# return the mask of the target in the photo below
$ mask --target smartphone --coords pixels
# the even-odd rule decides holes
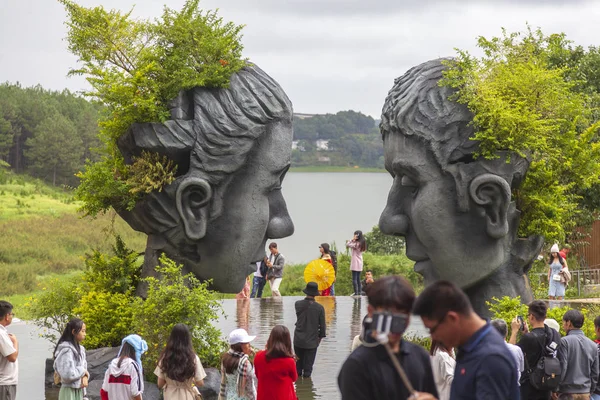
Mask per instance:
[[[522,316],[517,316],[517,320],[521,323],[520,324],[519,330],[524,332],[525,326],[524,320]]]

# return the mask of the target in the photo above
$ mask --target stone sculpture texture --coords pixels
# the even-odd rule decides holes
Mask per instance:
[[[386,206],[380,218],[379,226],[383,233],[405,236],[407,257],[415,262],[415,271],[423,275],[426,284],[441,279],[453,281],[462,287],[469,296],[476,311],[486,317],[489,313],[486,303],[493,297],[518,296],[526,303],[533,299],[526,275],[543,244],[542,237],[517,238],[520,215],[510,195],[523,181],[529,165],[528,160],[515,154],[498,153],[499,158],[492,160],[474,157],[479,145],[473,139],[472,114],[466,106],[449,100],[454,90],[438,85],[445,67],[439,58],[413,68],[396,80],[385,101],[380,127],[384,142],[385,167],[394,177]]]
[[[143,151],[159,153],[176,162],[178,167],[175,181],[161,190],[148,194],[130,211],[118,212],[133,229],[148,234],[148,238],[142,276],[154,275],[159,256],[164,253],[172,259],[184,265],[184,273],[192,272],[201,280],[212,279],[212,289],[236,294],[243,287],[246,276],[255,270],[254,262],[264,259],[266,240],[290,236],[295,230],[280,188],[290,164],[292,143],[292,104],[280,86],[257,66],[249,65],[232,76],[229,89],[215,89],[198,87],[183,92],[172,102],[171,119],[163,123],[149,123],[135,124],[118,140],[118,146],[128,164]],[[137,293],[145,293],[142,287]]]

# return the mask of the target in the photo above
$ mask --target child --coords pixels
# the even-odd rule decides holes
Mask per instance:
[[[69,321],[56,346],[54,353],[55,358],[54,365],[54,370],[60,377],[61,387],[59,393],[59,400],[83,400],[85,387],[87,387],[87,382],[88,376],[85,349],[80,343],[86,338],[86,327],[84,322],[78,318],[74,318]]]

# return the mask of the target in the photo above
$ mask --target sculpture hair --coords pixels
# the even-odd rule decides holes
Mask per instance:
[[[504,178],[513,190],[517,188],[522,181],[529,166],[529,161],[517,155],[498,152],[499,158],[489,160],[484,158],[474,159],[478,149],[478,142],[472,139],[474,130],[471,124],[473,115],[466,105],[449,100],[456,90],[439,84],[447,67],[442,63],[452,59],[431,60],[412,68],[396,80],[386,99],[383,107],[380,128],[384,141],[387,135],[396,134],[412,137],[424,144],[431,153],[442,170],[452,175],[456,183],[458,206],[461,211],[467,211],[469,207],[467,188],[470,180],[476,172],[486,171]]]

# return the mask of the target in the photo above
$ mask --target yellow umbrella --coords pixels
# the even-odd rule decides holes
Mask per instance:
[[[317,282],[319,290],[325,290],[331,286],[335,279],[335,271],[332,265],[328,262],[322,259],[315,259],[308,264],[305,269],[304,274],[305,282]]]

